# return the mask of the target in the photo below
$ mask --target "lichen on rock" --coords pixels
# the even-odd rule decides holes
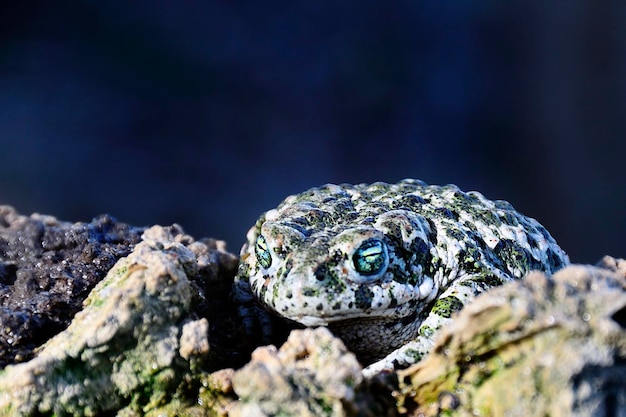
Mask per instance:
[[[233,380],[233,389],[240,399],[230,413],[232,417],[281,415],[288,416],[339,416],[351,414],[356,397],[355,390],[363,380],[361,367],[354,354],[348,352],[342,342],[336,338],[326,328],[294,330],[279,351],[272,346],[258,348],[253,354],[250,363],[234,373]]]
[[[190,370],[193,361],[208,354],[209,341],[204,339],[208,335],[203,319],[195,320],[189,311],[195,296],[192,284],[188,276],[198,272],[197,254],[187,246],[198,244],[175,228],[165,228],[156,226],[145,231],[143,239],[129,256],[118,261],[85,301],[84,309],[77,314],[67,329],[48,341],[31,361],[6,367],[0,375],[0,414],[8,416],[37,415],[44,414],[88,416],[125,409],[127,415],[140,415],[171,401],[180,387],[190,385],[190,379],[201,377]]]
[[[623,261],[605,258],[599,267],[576,265],[557,272],[551,277],[539,272],[532,272],[523,280],[503,286],[479,297],[462,311],[451,326],[441,332],[433,352],[419,363],[397,374],[401,385],[398,397],[403,409],[410,415],[434,416],[443,414],[453,416],[477,415],[484,416],[565,416],[620,415],[617,411],[626,409],[626,266]]]

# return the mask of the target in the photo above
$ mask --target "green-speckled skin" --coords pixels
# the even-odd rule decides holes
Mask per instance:
[[[255,300],[277,315],[308,326],[327,326],[367,363],[376,362],[365,371],[371,373],[417,362],[430,349],[435,331],[450,320],[452,315],[476,295],[490,288],[524,276],[529,270],[536,269],[551,273],[567,264],[569,259],[542,225],[518,212],[506,201],[489,201],[477,192],[463,192],[453,185],[432,186],[416,180],[405,180],[396,184],[326,185],[286,198],[278,207],[263,214],[248,234],[248,241],[242,249],[240,269],[234,285],[234,296],[248,325],[258,320],[268,332],[270,320],[252,309],[251,304]]]

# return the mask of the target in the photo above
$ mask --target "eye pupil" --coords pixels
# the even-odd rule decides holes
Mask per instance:
[[[380,239],[368,239],[362,243],[360,247],[356,250],[352,258],[355,270],[363,275],[375,275],[381,272],[387,265],[388,257],[385,245]]]
[[[255,248],[254,248],[257,259],[260,265],[265,269],[269,268],[271,266],[272,260],[271,252],[270,251],[265,238],[261,235],[259,235],[256,240]]]

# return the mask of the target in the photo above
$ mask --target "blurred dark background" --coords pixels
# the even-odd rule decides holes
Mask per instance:
[[[72,221],[88,221],[97,214],[108,213],[127,223],[142,225],[179,223],[195,237],[210,236],[227,240],[230,249],[237,253],[247,230],[262,211],[273,207],[285,196],[323,183],[393,181],[412,176],[433,184],[455,183],[465,190],[479,190],[489,198],[509,200],[519,210],[543,223],[576,262],[595,262],[603,255],[626,256],[626,183],[622,161],[626,146],[626,2],[486,1],[389,2],[193,1],[140,1],[4,2],[0,6],[0,203],[14,205],[21,213],[41,212]]]

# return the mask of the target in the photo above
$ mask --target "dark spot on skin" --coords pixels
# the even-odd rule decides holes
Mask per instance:
[[[561,257],[555,253],[552,249],[549,248],[546,252],[546,255],[552,272],[554,272],[559,269],[563,268],[565,265]]]
[[[493,212],[485,210],[481,210],[483,211],[477,212],[475,214],[477,218],[482,220],[485,224],[493,226],[499,228],[502,226],[502,222],[499,217],[494,214]]]
[[[397,242],[402,242],[402,232],[399,224],[395,222],[391,221],[389,221],[382,224],[382,226],[388,229],[385,235],[389,238]]]
[[[443,207],[438,207],[436,210],[437,214],[442,215],[440,216],[446,217],[452,219],[456,222],[458,222],[459,218],[459,217],[458,213],[447,208]]]
[[[411,311],[416,311],[421,310],[425,308],[423,301],[418,299],[412,299],[414,300],[409,300],[408,303],[409,306]],[[430,303],[434,303],[434,301]]]
[[[447,229],[446,232],[450,239],[458,241],[464,240],[466,239],[466,235],[462,230],[456,229]]]
[[[482,253],[479,249],[475,247],[470,246],[465,250],[461,250],[458,255],[459,263],[462,269],[469,273],[474,274],[482,273],[484,269],[483,263],[481,262],[482,258]]]
[[[429,218],[425,218],[429,225],[430,231],[428,235],[428,239],[430,243],[434,246],[436,246],[438,241],[437,230],[437,228],[433,220]]]
[[[425,267],[424,274],[430,277],[434,277],[437,271],[438,271],[443,268],[442,264],[442,260],[440,258],[434,259],[435,258],[431,259],[431,263],[429,264],[424,265]]]
[[[409,194],[403,196],[394,202],[392,206],[393,209],[404,209],[415,212],[420,212],[421,206],[427,202],[423,198],[418,196],[414,194]]]
[[[304,217],[307,223],[313,225],[322,225],[328,223],[328,213],[319,209],[315,209],[306,213]]]
[[[279,287],[278,285],[274,285],[273,287],[272,298],[273,300],[277,300],[279,296]]]
[[[401,284],[405,284],[409,282],[410,278],[411,278],[407,272],[407,271],[401,268],[396,265],[392,265],[387,268],[387,272],[391,273],[393,281]],[[399,256],[407,260],[411,256],[409,251],[398,249]]]
[[[528,243],[531,248],[538,248],[538,243],[534,237],[532,235],[528,234],[526,235]]]
[[[424,240],[417,238],[411,244],[409,249],[412,253],[416,255],[416,263],[420,265],[429,265],[432,261],[432,256],[430,252],[430,248],[428,244]]]
[[[331,258],[332,262],[336,264],[338,264],[344,260],[347,259],[347,254],[346,254],[339,250],[335,250]]]
[[[542,269],[540,264],[532,255],[528,250],[515,241],[508,239],[501,239],[493,250],[494,254],[501,260],[512,275],[517,276],[521,273],[522,275],[533,269]]]
[[[469,234],[477,236],[481,236],[480,235],[476,226],[473,222],[467,220],[463,220],[462,225],[464,227],[470,230],[472,232],[467,234]]]
[[[480,234],[476,230],[472,230],[472,231],[468,233],[468,235],[477,246],[483,251],[492,251],[487,246],[484,240]]]
[[[282,224],[293,229],[297,231],[306,237],[310,236],[311,232],[310,228],[305,227],[308,226],[305,221],[298,221],[304,219],[298,218],[291,222],[283,222]]]
[[[547,241],[551,240],[551,238],[548,232],[543,226],[539,225],[538,224],[537,229]]]
[[[354,214],[354,205],[352,201],[346,198],[339,201],[334,205],[335,211],[341,212],[345,214],[347,213]]]
[[[318,270],[319,272],[321,268],[317,268],[316,271],[316,273],[314,275],[317,281],[322,281],[326,279],[326,274],[322,273],[318,273]]]
[[[324,304],[320,303],[316,306],[316,310],[318,311],[322,311],[323,309],[323,305]]]
[[[287,275],[289,274],[293,267],[293,261],[292,259],[288,259],[285,263],[284,266],[285,270],[285,274]]]
[[[500,221],[501,219],[504,224],[511,226],[515,226],[519,225],[519,222],[516,216],[514,216],[511,212],[507,211],[506,211],[499,215]]]
[[[508,202],[503,200],[494,200],[493,202],[496,208],[501,210],[508,211],[515,211],[514,207]]]
[[[414,322],[416,322],[415,321],[417,317],[417,312],[414,312],[408,316],[402,318],[401,321],[401,322],[403,326],[407,326]]]
[[[431,311],[435,314],[441,317],[446,318],[450,318],[454,312],[458,311],[463,308],[463,304],[457,297],[449,296],[440,299],[436,301]]]
[[[372,305],[372,301],[374,297],[374,292],[370,288],[364,287],[360,287],[355,293],[355,302],[356,308],[363,310],[371,309]]]
[[[359,223],[366,225],[370,225],[374,223],[375,219],[374,217],[370,216],[369,216],[365,218]]]
[[[346,284],[342,278],[338,276],[335,268],[332,268],[328,265],[335,265],[334,260],[329,263],[323,263],[317,266],[313,272],[316,279],[320,283],[319,285],[324,288],[330,293],[342,293],[346,288]]]
[[[470,279],[464,280],[460,282],[460,285],[473,288],[475,295],[485,291],[491,288],[502,285],[504,283],[502,279],[495,275],[491,274],[486,274],[484,275],[479,275]],[[484,270],[482,273],[485,274]]]

